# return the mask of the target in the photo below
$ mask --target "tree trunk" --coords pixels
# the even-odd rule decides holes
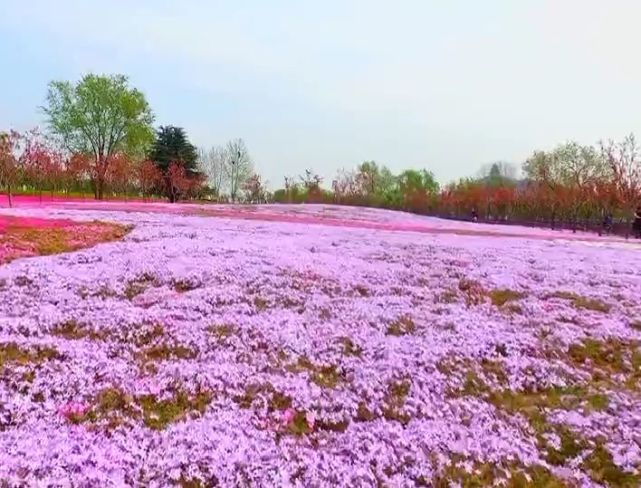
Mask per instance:
[[[9,208],[12,208],[12,194],[11,187],[9,184],[7,187],[8,202]]]
[[[99,175],[96,176],[94,183],[94,191],[95,199],[98,200],[103,200],[104,194],[104,178]]]
[[[626,240],[629,239],[630,234],[631,234],[633,223],[635,221],[631,220],[628,220],[628,224],[626,227],[626,231],[625,236]]]

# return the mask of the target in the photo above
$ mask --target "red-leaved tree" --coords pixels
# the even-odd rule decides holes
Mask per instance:
[[[68,194],[76,186],[80,188],[83,196],[84,196],[84,188],[83,183],[89,178],[91,162],[89,156],[81,153],[76,153],[71,155],[71,156],[67,161],[65,169],[65,176],[64,180],[67,192]]]
[[[19,160],[16,155],[20,142],[21,137],[19,133],[13,130],[6,133],[0,133],[0,188],[4,188],[7,193],[9,206],[12,207],[12,192],[17,183],[19,176]]]
[[[138,165],[137,170],[137,177],[140,190],[144,199],[148,198],[156,189],[162,185],[163,179],[162,172],[154,162],[149,160],[145,160]]]
[[[185,169],[183,165],[179,163],[171,162],[165,176],[165,180],[170,200],[173,203],[177,201],[189,191],[191,185],[188,177],[187,177]]]
[[[60,183],[62,179],[63,169],[63,158],[60,152],[37,128],[28,132],[23,136],[24,142],[24,149],[20,157],[26,179],[38,192],[42,201],[42,191],[47,187],[53,192]]]
[[[123,153],[117,153],[111,156],[110,155],[111,160],[105,175],[105,180],[111,190],[120,193],[124,194],[125,202],[127,198],[127,191],[131,182],[133,171],[133,164],[131,158],[127,155]]]

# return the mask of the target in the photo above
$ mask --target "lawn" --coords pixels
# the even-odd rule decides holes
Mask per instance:
[[[309,205],[247,207],[53,201],[45,204],[24,200],[13,209],[0,209],[0,242],[17,229],[27,234],[31,251],[0,264],[0,481],[12,486],[488,486],[498,482],[510,487],[637,486],[641,484],[641,248],[617,239],[529,229],[448,222],[394,212]],[[65,245],[40,251],[52,229],[75,229]]]

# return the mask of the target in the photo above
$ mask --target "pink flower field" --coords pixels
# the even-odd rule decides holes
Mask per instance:
[[[641,484],[641,245],[616,239],[505,226],[480,226],[386,211],[314,205],[242,207],[70,201],[39,202],[18,198],[16,209],[0,208],[0,219],[47,229],[47,218],[81,230],[82,245],[20,256],[0,265],[0,486],[146,486],[463,487],[635,487]],[[97,226],[115,226],[129,231],[95,240]]]

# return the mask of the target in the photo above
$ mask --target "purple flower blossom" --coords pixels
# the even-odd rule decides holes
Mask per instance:
[[[0,268],[0,479],[12,485],[157,486],[185,483],[264,486],[404,486],[463,481],[492,467],[497,484],[507,476],[534,480],[540,471],[580,486],[606,486],[600,471],[636,481],[641,465],[641,412],[638,401],[641,329],[641,255],[635,247],[615,239],[583,240],[539,230],[508,228],[519,237],[456,235],[458,224],[385,211],[314,206],[256,207],[252,219],[233,219],[234,207],[204,207],[207,212],[228,212],[219,218],[194,214],[200,207],[157,205],[123,208],[107,203],[0,210],[22,216],[112,221],[136,226],[126,239],[67,254],[16,260]]]

